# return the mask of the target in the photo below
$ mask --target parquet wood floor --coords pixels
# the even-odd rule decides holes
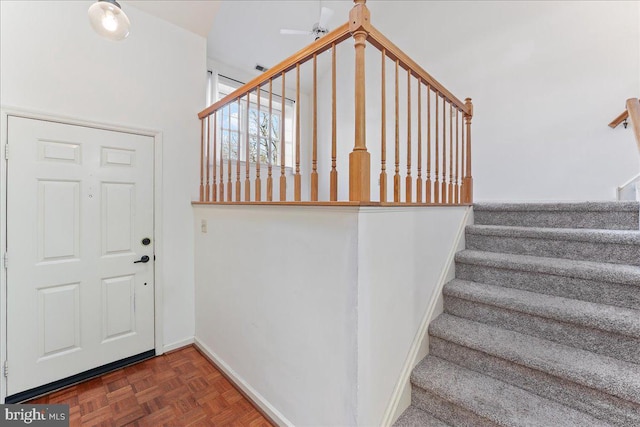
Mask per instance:
[[[230,426],[269,427],[273,425],[204,357],[194,347],[190,346],[104,375],[33,400],[27,403],[42,403],[47,404],[62,403],[70,405],[70,426],[139,427],[157,427],[162,426],[179,427]]]

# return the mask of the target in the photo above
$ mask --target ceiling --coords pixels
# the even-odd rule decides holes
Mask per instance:
[[[164,0],[160,1],[154,0],[128,0],[121,3],[130,5],[157,17],[202,36],[206,38],[212,27],[213,21],[222,0],[208,0],[204,1],[188,0]]]
[[[329,30],[347,22],[349,11],[353,6],[353,2],[349,0],[336,1],[296,0],[288,0],[250,1],[234,0],[232,1],[223,1],[214,19],[213,26],[208,36],[208,57],[212,58],[246,71],[252,70],[257,63],[269,68],[301,49],[313,41],[312,36],[296,35],[281,35],[278,31],[282,28],[288,29],[309,30],[318,22],[321,6],[330,7],[335,12],[329,23]]]
[[[329,22],[329,30],[334,29],[348,20],[349,12],[353,6],[353,0],[122,0],[126,4],[132,6],[207,38],[207,56],[250,75],[260,74],[255,69],[256,63],[269,68],[301,49],[313,41],[312,36],[296,35],[281,35],[279,29],[310,30],[319,18],[321,7],[327,7],[333,10],[334,14]],[[399,45],[410,49],[406,52],[411,55],[411,45],[415,43],[415,37],[429,21],[429,26],[444,25],[443,34],[449,31],[447,19],[430,20],[438,6],[447,2],[404,0],[368,0],[367,4],[372,14],[372,23],[380,30],[389,36]],[[466,32],[465,28],[457,28],[456,32]]]
[[[289,29],[310,30],[318,20],[321,7],[327,7],[335,11],[329,23],[329,30],[334,29],[346,22],[353,4],[352,0],[158,0],[123,0],[128,4],[207,38],[207,56],[242,72],[242,80],[260,74],[255,69],[256,63],[270,68],[312,42],[312,36],[281,35],[279,29]],[[367,0],[367,5],[371,12],[373,24],[411,57],[427,66],[432,66],[436,51],[445,44],[454,46],[453,39],[472,40],[488,30],[480,19],[464,26],[459,25],[455,16],[463,13],[474,1]],[[427,34],[439,34],[436,40]],[[508,2],[498,2],[503,9]],[[489,6],[496,2],[486,2]],[[520,25],[517,21],[511,25]]]
[[[220,5],[207,38],[207,56],[251,75],[260,74],[253,69],[258,64],[270,68],[314,41],[311,36],[281,35],[279,29],[291,29],[310,30],[319,17],[321,7],[327,7],[333,10],[334,14],[329,22],[329,30],[334,29],[348,21],[349,13],[355,4],[351,0],[224,0]],[[459,37],[473,39],[484,24],[479,18],[477,25],[459,26],[455,16],[475,1],[379,0],[368,0],[366,4],[370,11],[372,24],[414,59],[419,60],[421,55],[429,56],[431,49],[439,49],[439,45],[447,41],[452,31]],[[438,40],[423,38],[427,28],[442,35]]]
[[[279,33],[280,28],[310,30],[318,20],[321,7],[328,7],[335,12],[329,23],[329,29],[333,29],[347,21],[349,12],[353,5],[351,0],[195,0],[125,0],[121,2],[136,8],[207,38],[207,56],[251,74],[259,74],[253,69],[257,63],[269,68],[314,41],[311,36],[284,36]]]

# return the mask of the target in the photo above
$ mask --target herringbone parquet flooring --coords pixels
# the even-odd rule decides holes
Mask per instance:
[[[267,427],[272,426],[241,393],[204,357],[193,347],[186,348],[130,366],[34,400],[28,403],[62,403],[70,405],[70,426],[96,426],[115,427],[126,426],[147,427],[169,426],[173,427],[210,426],[236,426]]]

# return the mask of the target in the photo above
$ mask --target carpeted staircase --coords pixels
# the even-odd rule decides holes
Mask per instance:
[[[523,204],[478,204],[474,206],[474,223],[466,229],[466,249],[456,255],[456,278],[444,286],[444,312],[429,326],[429,355],[416,366],[411,376],[412,404],[396,422],[395,426],[543,426],[547,427],[640,426],[640,231],[638,202],[605,203]]]

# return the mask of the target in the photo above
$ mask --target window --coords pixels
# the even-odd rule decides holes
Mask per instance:
[[[272,101],[271,116],[269,112],[269,104],[268,91],[261,91],[260,100],[254,91],[250,95],[248,110],[246,97],[237,102],[232,102],[218,111],[218,122],[220,139],[222,143],[221,152],[224,158],[235,160],[240,156],[240,161],[247,161],[247,129],[248,133],[249,162],[281,166],[282,112],[283,107],[285,112],[284,129],[285,166],[291,167],[293,163],[293,126],[294,102],[285,98],[284,103],[279,95],[272,95]],[[221,99],[235,90],[243,84],[222,76],[218,76],[218,88],[217,99]]]

